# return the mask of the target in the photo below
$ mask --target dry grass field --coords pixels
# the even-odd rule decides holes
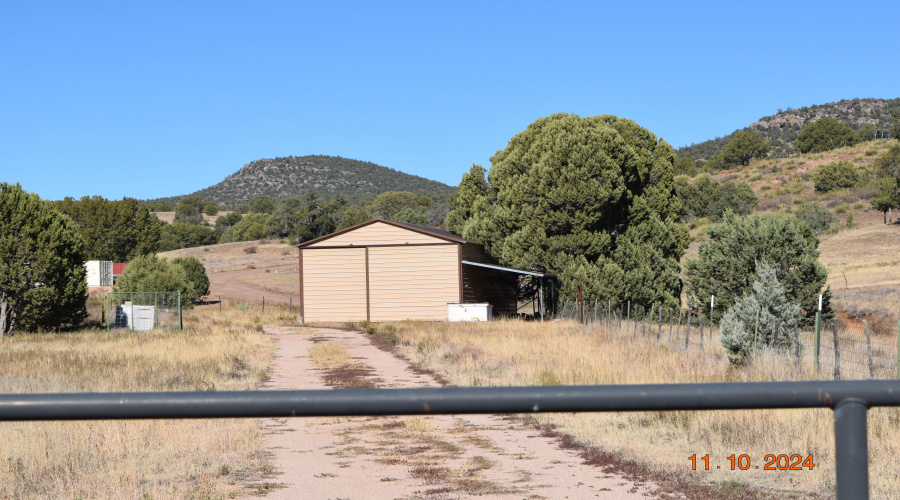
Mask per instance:
[[[630,331],[589,330],[570,322],[531,323],[516,321],[497,321],[486,323],[399,323],[379,325],[380,334],[389,338],[402,353],[425,368],[436,371],[456,386],[474,386],[725,382],[803,380],[815,377],[810,362],[796,368],[791,359],[776,353],[763,353],[748,368],[731,368],[718,342],[690,351],[633,336]],[[538,422],[559,425],[559,430],[616,456],[634,460],[665,474],[684,475],[737,488],[749,487],[775,491],[775,498],[789,498],[800,492],[832,497],[834,484],[833,412],[823,410],[784,410],[579,414],[544,414],[537,416]],[[900,452],[900,408],[869,410],[870,472],[873,499],[893,497],[900,486],[896,458]],[[812,455],[816,465],[813,470],[793,471],[731,470],[726,456],[748,454],[754,465],[762,465],[765,454]],[[724,469],[692,472],[688,455],[710,455],[710,464]]]
[[[265,476],[267,470],[256,419],[227,420],[109,421],[0,423],[0,498],[226,498],[240,492],[246,482]],[[255,389],[266,379],[274,347],[273,341],[261,334],[261,325],[289,322],[278,308],[270,308],[264,316],[258,308],[234,307],[219,313],[217,305],[207,305],[185,312],[184,332],[155,331],[141,332],[90,330],[60,334],[23,334],[0,339],[0,393],[134,391],[231,390]]]

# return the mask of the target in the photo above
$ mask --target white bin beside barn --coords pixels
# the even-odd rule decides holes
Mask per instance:
[[[450,322],[469,321],[490,321],[492,318],[492,313],[493,305],[486,303],[474,303],[452,304],[448,304],[448,319]]]

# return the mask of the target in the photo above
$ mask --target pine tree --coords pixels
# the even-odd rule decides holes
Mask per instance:
[[[84,244],[72,220],[53,209],[51,204],[42,200],[35,194],[26,193],[19,185],[0,183],[0,336],[10,334],[18,329],[26,331],[43,331],[80,324],[86,317],[85,303],[87,291]]]
[[[794,330],[799,326],[800,314],[800,307],[788,299],[784,288],[778,280],[774,268],[764,261],[757,265],[755,278],[752,284],[752,291],[742,296],[724,314],[720,325],[721,333],[720,341],[728,353],[730,361],[735,364],[747,363],[754,351],[767,347],[784,350],[796,348]]]
[[[584,282],[589,299],[629,300],[646,305],[664,303],[677,305],[681,289],[677,263],[689,240],[686,226],[677,221],[681,205],[674,189],[673,177],[675,156],[672,147],[633,121],[608,115],[583,118],[562,113],[538,119],[511,139],[508,146],[491,157],[492,167],[484,180],[484,170],[476,164],[463,178],[449,224],[469,240],[482,243],[487,251],[502,263],[516,268],[545,270],[561,277],[563,297],[571,297],[578,282]]]

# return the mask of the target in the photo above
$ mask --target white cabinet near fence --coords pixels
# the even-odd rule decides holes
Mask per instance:
[[[488,303],[450,303],[448,306],[448,319],[450,322],[467,321],[490,321],[492,318],[492,312],[493,306]]]

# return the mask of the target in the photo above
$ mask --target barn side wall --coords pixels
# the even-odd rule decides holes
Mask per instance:
[[[372,321],[394,321],[407,319],[420,320],[446,320],[448,312],[447,304],[459,302],[459,280],[458,245],[447,245],[421,246],[369,247],[370,310]]]
[[[366,283],[365,248],[343,248],[339,249],[303,250],[303,302],[305,322],[329,321],[363,321],[367,319],[366,302]]]

